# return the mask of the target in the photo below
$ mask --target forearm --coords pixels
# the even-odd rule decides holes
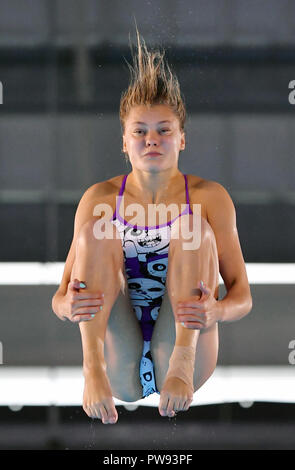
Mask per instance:
[[[218,314],[219,321],[224,322],[231,322],[239,320],[245,316],[251,311],[252,307],[252,298],[250,290],[248,286],[241,285],[241,283],[234,283],[225,296],[222,300],[218,301],[219,315]]]
[[[65,316],[62,307],[62,302],[64,295],[58,290],[55,294],[52,299],[52,309],[58,318],[64,321],[65,321]]]

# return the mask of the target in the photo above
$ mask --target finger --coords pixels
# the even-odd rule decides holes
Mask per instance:
[[[86,287],[86,284],[82,281],[81,281],[76,278],[74,280],[70,282],[68,286],[70,290],[78,290]]]
[[[72,317],[71,321],[75,323],[78,323],[84,321],[90,321],[94,319],[95,318],[95,314],[88,315],[84,314],[86,315],[77,315],[73,317]]]
[[[104,302],[102,298],[98,299],[94,299],[80,300],[75,303],[77,304],[75,308],[75,309],[87,307],[91,307],[100,306],[104,304]]]
[[[176,313],[177,316],[184,315],[200,315],[206,313],[207,310],[203,307],[202,309],[183,308],[177,310]]]
[[[77,315],[86,315],[97,314],[100,310],[100,308],[96,306],[97,307],[86,307],[74,309],[74,310],[72,313],[72,317],[76,316]]]
[[[206,317],[203,315],[178,315],[176,319],[177,323],[178,323],[197,322],[203,324],[201,325],[205,325],[206,321]]]
[[[98,292],[94,293],[86,292],[84,293],[80,292],[75,295],[72,297],[76,300],[91,299],[103,299],[104,297],[104,293],[102,292]]]
[[[80,293],[87,287],[85,282],[83,281],[79,281],[79,280],[75,278],[74,280],[69,283],[68,287],[70,290],[79,291],[82,289],[82,290]],[[91,293],[87,292],[79,298],[90,298],[103,297],[104,295],[102,291],[98,291],[95,293]]]
[[[179,315],[177,318],[178,322],[194,322],[196,321],[200,323],[205,324],[205,316],[197,315]]]
[[[204,328],[206,327],[202,324],[197,322],[184,322],[183,325],[185,328],[192,329],[197,329],[199,330]]]
[[[201,280],[198,285],[199,289],[201,290],[203,294],[208,295],[210,294],[211,290],[206,286],[202,280]]]
[[[177,308],[183,310],[181,309],[191,308],[195,309],[204,308],[204,304],[207,299],[203,299],[203,300],[190,301],[180,302],[177,304]]]

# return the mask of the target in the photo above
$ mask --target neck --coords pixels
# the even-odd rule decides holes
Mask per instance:
[[[128,177],[128,182],[129,190],[136,195],[136,194],[140,193],[142,198],[147,203],[158,204],[167,198],[167,193],[172,194],[177,190],[178,185],[181,179],[181,184],[183,184],[183,177],[178,168],[171,168],[155,173],[135,169],[134,168]]]

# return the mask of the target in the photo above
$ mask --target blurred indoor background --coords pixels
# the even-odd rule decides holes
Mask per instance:
[[[295,396],[292,350],[295,345],[294,293],[295,271],[295,138],[295,106],[289,102],[289,84],[295,77],[295,1],[288,0],[124,0],[0,0],[0,80],[3,86],[3,103],[0,107],[0,295],[1,301],[0,334],[2,362],[0,366],[0,449],[181,449],[294,448]],[[119,407],[119,422],[114,426],[105,426],[88,418],[80,406],[82,350],[78,325],[59,321],[51,309],[51,299],[58,286],[72,237],[75,211],[83,192],[94,183],[131,171],[121,151],[121,132],[118,112],[121,92],[128,86],[129,74],[124,57],[130,62],[129,34],[135,43],[135,22],[148,47],[159,46],[166,48],[166,57],[178,76],[188,113],[186,150],[180,154],[179,167],[181,171],[217,181],[227,189],[235,204],[239,236],[251,286],[253,305],[252,312],[240,322],[220,325],[220,350],[216,380],[225,378],[225,399],[221,399],[213,375],[207,384],[216,394],[205,403],[197,403],[187,412],[170,421],[160,417],[156,406]],[[61,401],[47,394],[64,372],[75,381],[65,382]],[[243,374],[243,393],[231,389],[231,381]],[[261,378],[258,386],[251,379]],[[226,292],[221,284],[221,299]]]

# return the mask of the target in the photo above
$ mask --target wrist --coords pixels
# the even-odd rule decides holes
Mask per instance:
[[[225,314],[225,310],[223,300],[218,300],[217,303],[217,317],[216,321],[219,323],[221,323],[225,321],[224,318]]]

